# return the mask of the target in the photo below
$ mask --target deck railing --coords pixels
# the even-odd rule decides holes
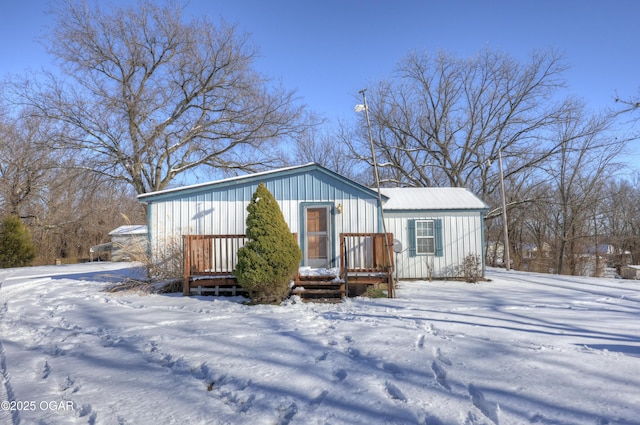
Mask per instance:
[[[232,273],[236,266],[238,250],[245,245],[248,240],[246,235],[187,235],[183,237],[184,247],[184,293],[189,294],[193,278],[207,276],[233,278]],[[346,280],[350,274],[377,274],[384,276],[389,285],[389,296],[393,297],[393,285],[392,274],[394,256],[391,251],[394,236],[390,233],[385,234],[379,233],[340,233],[340,275]]]
[[[394,297],[394,285],[392,273],[394,265],[394,256],[392,251],[393,243],[393,233],[373,233],[340,233],[340,240],[341,263],[340,270],[341,277],[348,283],[350,278],[355,283],[359,278],[362,282],[362,274],[366,274],[383,276],[388,288],[388,297]]]
[[[237,252],[249,239],[244,235],[188,235],[184,237],[185,266],[184,268],[185,276],[200,275],[230,275],[236,266],[237,260]]]
[[[377,272],[386,271],[389,267],[393,267],[393,256],[390,251],[393,244],[393,235],[390,233],[385,234],[381,233],[340,233],[340,250],[342,254],[343,263],[342,268],[346,267],[346,271],[353,272]]]

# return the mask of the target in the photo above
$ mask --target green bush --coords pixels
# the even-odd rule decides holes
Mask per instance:
[[[35,256],[35,249],[30,234],[18,216],[10,215],[3,220],[0,224],[0,268],[21,267],[30,265]]]
[[[238,261],[233,273],[236,277],[240,286],[247,290],[253,301],[257,303],[279,303],[289,295],[289,283],[296,273],[301,260],[301,251],[287,224],[276,200],[262,182],[254,194],[250,203],[247,208],[248,214],[246,222],[246,234],[249,240],[238,252]]]

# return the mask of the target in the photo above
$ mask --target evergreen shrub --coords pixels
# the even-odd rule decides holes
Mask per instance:
[[[35,257],[35,248],[30,234],[18,216],[14,215],[9,215],[0,224],[0,268],[21,267],[30,265]]]
[[[289,295],[289,283],[298,270],[302,255],[295,238],[291,232],[275,199],[263,183],[260,183],[254,194],[250,203],[247,208],[246,233],[248,241],[238,252],[238,259],[234,273],[240,286],[246,289],[253,302],[258,303],[279,303]]]

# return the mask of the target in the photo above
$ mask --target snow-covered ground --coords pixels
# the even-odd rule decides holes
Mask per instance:
[[[0,424],[497,424],[538,424],[571,425],[640,424],[640,282],[609,279],[593,279],[489,270],[490,281],[475,285],[458,282],[401,282],[396,299],[352,299],[336,305],[290,303],[280,306],[246,306],[241,298],[183,297],[177,294],[163,295],[112,294],[100,291],[108,284],[136,271],[124,263],[96,263],[92,264],[0,270],[0,366],[2,374]]]

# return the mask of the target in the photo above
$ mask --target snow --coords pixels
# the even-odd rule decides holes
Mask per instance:
[[[176,294],[107,293],[103,287],[141,271],[126,263],[97,263],[0,270],[0,365],[1,371],[0,400],[20,409],[0,411],[0,424],[453,424],[509,424],[591,425],[640,424],[640,294],[638,282],[612,279],[597,279],[488,270],[490,281],[474,285],[461,282],[401,282],[395,299],[352,299],[336,304],[299,303],[295,298],[279,306],[247,306],[242,298],[186,297]]]
[[[402,211],[413,210],[483,210],[488,209],[488,206],[471,192],[465,188],[455,187],[412,187],[408,188],[381,188],[381,193],[390,199],[384,205],[384,210],[389,211],[398,210]]]

